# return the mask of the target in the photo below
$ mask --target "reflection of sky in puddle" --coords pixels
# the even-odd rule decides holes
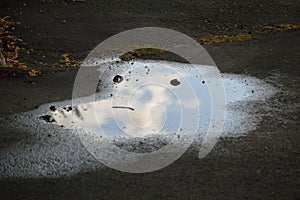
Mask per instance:
[[[201,82],[203,81],[197,71],[192,69],[188,71],[182,68],[172,68],[166,64],[152,63],[147,63],[137,62],[133,65],[130,65],[130,69],[119,75],[123,76],[123,81],[115,84],[110,98],[106,99],[102,99],[101,93],[96,95],[96,101],[77,105],[75,109],[70,112],[63,109],[59,109],[53,113],[53,117],[58,124],[66,125],[72,123],[97,132],[101,131],[108,135],[116,135],[139,136],[151,135],[159,133],[175,133],[181,130],[187,132],[194,131],[196,122],[199,120],[206,125],[209,118],[210,102],[209,94],[206,85]],[[183,125],[182,122],[182,111],[190,114],[183,117],[189,117]],[[198,113],[198,109],[201,110],[201,117]]]
[[[105,84],[106,92],[99,92],[95,96],[95,101],[77,104],[72,111],[60,108],[50,114],[59,125],[63,125],[68,128],[76,126],[100,134],[108,136],[121,136],[137,137],[162,133],[176,133],[182,131],[186,134],[195,132],[195,128],[200,133],[205,132],[209,125],[211,113],[211,101],[206,82],[214,82],[215,77],[210,75],[212,67],[206,66],[196,66],[195,68],[188,64],[162,61],[136,61],[131,63],[125,62],[118,62],[117,67],[122,70],[117,71],[113,70],[105,75]],[[264,88],[258,86],[253,78],[246,77],[242,78],[234,75],[223,75],[223,81],[227,98],[227,105],[233,104],[245,100],[255,100],[263,96]],[[227,116],[233,118],[228,120],[236,120],[233,114],[228,111]],[[208,78],[204,81],[201,75],[205,74]],[[181,119],[185,117],[184,123]],[[103,89],[99,85],[100,91]]]

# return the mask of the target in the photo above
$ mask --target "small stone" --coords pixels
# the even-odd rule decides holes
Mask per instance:
[[[113,78],[113,82],[116,83],[121,83],[123,81],[123,77],[119,75],[117,75]]]
[[[178,79],[174,79],[170,81],[170,83],[171,85],[176,86],[180,85],[180,81],[176,80]]]
[[[55,110],[56,112],[56,107],[52,105],[51,107],[50,105],[50,110],[54,112]]]
[[[55,122],[54,118],[50,115],[44,115],[46,116],[42,116],[41,119],[45,120],[47,122],[51,122],[49,123]]]

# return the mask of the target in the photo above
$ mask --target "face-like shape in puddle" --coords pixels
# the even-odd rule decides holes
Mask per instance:
[[[209,75],[213,67],[209,66],[192,66],[188,64],[162,61],[146,61],[138,60],[133,62],[126,62],[114,61],[105,64],[113,64],[117,63],[119,71],[112,70],[105,73],[105,79],[99,87],[99,92],[95,94],[95,101],[90,102],[83,100],[71,112],[64,109],[59,109],[52,113],[52,116],[57,123],[66,127],[74,125],[95,132],[104,136],[144,137],[148,135],[161,134],[177,134],[179,133],[204,135],[208,127],[210,122],[215,120],[211,118],[211,97],[206,83],[210,83],[214,84],[216,77],[210,76],[204,80],[202,75]],[[225,128],[229,128],[226,123],[244,129],[239,126],[246,121],[247,112],[243,111],[235,111],[229,108],[232,105],[245,101],[252,101],[261,99],[271,95],[275,91],[266,84],[262,85],[262,82],[254,78],[226,74],[222,76],[226,94],[227,118],[225,119]],[[244,118],[242,122],[240,118]]]
[[[108,97],[100,92],[96,94],[96,101],[82,103],[78,105],[71,112],[61,109],[54,112],[52,116],[57,123],[63,125],[70,123],[76,124],[82,127],[107,136],[117,136],[140,137],[149,135],[170,133],[175,134],[181,130],[187,134],[192,133],[198,130],[200,124],[203,132],[209,122],[210,104],[210,99],[209,92],[200,75],[197,70],[192,68],[188,70],[180,67],[173,67],[167,63],[138,61],[126,66],[129,68],[120,74],[107,76],[108,84],[111,88],[110,93]],[[119,65],[126,65],[125,62]],[[184,116],[185,120],[181,120]]]

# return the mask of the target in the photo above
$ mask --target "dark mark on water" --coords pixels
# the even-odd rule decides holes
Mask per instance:
[[[176,86],[180,85],[180,81],[176,80],[178,79],[174,79],[170,81],[170,83],[171,85]]]
[[[126,106],[112,106],[112,108],[116,108],[127,109],[134,111],[134,108]]]
[[[117,75],[113,78],[113,82],[117,83],[121,83],[123,81],[123,77],[119,75]]]
[[[57,110],[56,109],[56,107],[52,105],[51,107],[50,105],[50,110],[53,111]]]
[[[50,115],[43,115],[45,116],[41,116],[40,118],[47,122],[56,122],[54,118]]]
[[[72,107],[70,106],[68,107],[67,107],[62,108],[68,112],[72,110]]]

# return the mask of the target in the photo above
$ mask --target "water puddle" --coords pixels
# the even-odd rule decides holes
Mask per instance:
[[[174,133],[183,130],[186,134],[194,132],[195,126],[195,120],[199,122],[198,132],[203,132],[209,127],[207,127],[211,119],[211,97],[206,83],[214,82],[215,76],[205,80],[201,75],[210,73],[211,66],[197,66],[194,68],[187,64],[162,61],[144,61],[138,60],[133,62],[123,62],[117,61],[120,71],[108,74],[105,74],[105,84],[97,86],[98,91],[102,91],[95,94],[95,101],[88,102],[90,98],[80,100],[78,104],[74,106],[70,103],[62,107],[53,105],[49,107],[49,112],[40,118],[48,122],[52,122],[67,128],[74,128],[78,127],[99,133],[103,133],[107,136],[141,137],[149,135],[168,133]],[[225,130],[224,133],[234,133],[233,132],[242,133],[235,128],[241,127],[241,123],[245,121],[245,116],[248,114],[243,111],[230,108],[230,105],[241,104],[241,102],[245,102],[261,100],[273,94],[274,90],[271,86],[255,78],[229,74],[222,74],[222,80],[225,88],[227,112],[226,123],[232,124],[233,120],[236,127],[229,130]],[[187,123],[181,124],[183,117],[187,117]],[[182,116],[185,113],[189,114]]]
[[[183,135],[196,134],[200,142],[204,136],[212,119],[211,110],[211,97],[208,85],[214,83],[216,78],[211,73],[214,67],[198,65],[192,67],[188,64],[164,61],[144,60],[125,61],[115,60],[95,61],[95,65],[114,66],[101,77],[95,94],[90,96],[77,99],[75,103],[70,100],[46,104],[36,110],[24,113],[12,119],[7,129],[19,129],[34,137],[22,141],[18,144],[3,148],[0,152],[0,177],[13,176],[57,176],[76,173],[84,169],[96,168],[100,165],[84,148],[76,134],[86,135],[87,140],[93,140],[92,135],[114,141],[114,144],[127,151],[138,152],[150,152],[161,148],[170,142],[169,136],[179,138]],[[225,104],[226,108],[226,116],[223,122],[224,127],[220,136],[237,136],[245,134],[255,129],[260,120],[259,108],[255,108],[255,102],[263,101],[275,94],[276,89],[263,81],[253,77],[233,74],[221,74],[226,96]],[[208,77],[204,80],[203,73]]]

